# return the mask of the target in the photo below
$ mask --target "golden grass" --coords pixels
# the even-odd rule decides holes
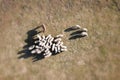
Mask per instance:
[[[120,2],[119,0],[103,0],[99,1],[95,0],[18,0],[0,0],[0,80],[119,80],[120,78],[119,74],[120,68],[119,69],[120,63],[119,64],[120,58],[120,49],[119,51],[120,43],[120,39],[119,35],[120,33],[120,12],[119,8]],[[44,23],[47,27],[47,31],[45,32],[46,36],[48,34],[56,35],[60,33],[62,33],[66,36],[64,38],[64,42],[68,47],[68,52],[64,52],[58,55],[54,56],[34,62],[32,62],[33,57],[29,57],[24,59],[18,59],[18,57],[24,53],[18,55],[17,53],[21,50],[26,43],[24,41],[27,37],[27,32],[32,29]],[[64,30],[70,26],[75,25],[75,24],[79,24],[83,27],[89,28],[88,29],[89,37],[73,40],[68,40],[70,32],[64,32]]]

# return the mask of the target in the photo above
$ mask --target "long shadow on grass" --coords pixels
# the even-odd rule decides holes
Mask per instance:
[[[81,34],[81,33],[85,31],[79,30],[77,31],[76,31],[70,34],[69,40],[73,40],[79,38],[86,37]]]
[[[69,37],[69,40],[74,40],[75,39],[85,37],[80,34],[74,34],[76,35],[71,35],[73,36]]]
[[[78,39],[79,38],[86,37],[81,35],[81,33],[84,31],[75,29],[72,27],[69,28],[65,29],[64,32],[69,32],[73,31],[75,32],[70,33],[70,35],[68,39],[71,40]],[[77,30],[77,31],[76,32],[76,30]]]
[[[72,26],[73,27],[70,27],[64,30],[64,32],[68,32],[76,30],[78,29],[76,29]]]
[[[78,34],[80,34],[84,31],[81,30],[80,30],[73,32],[69,35],[72,36]]]
[[[30,30],[26,33],[27,35],[27,39],[25,39],[25,41],[26,45],[22,47],[24,48],[20,51],[17,53],[21,56],[18,57],[18,59],[24,58],[25,59],[31,57],[33,57],[33,62],[39,60],[43,59],[44,58],[42,54],[40,55],[35,54],[31,54],[29,50],[28,51],[28,47],[32,46],[34,43],[35,39],[33,37],[39,33],[43,32],[41,31],[39,32],[36,30],[40,28],[40,26],[39,26],[35,28],[31,30]]]

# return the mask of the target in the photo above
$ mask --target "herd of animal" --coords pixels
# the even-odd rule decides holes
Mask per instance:
[[[57,54],[64,51],[67,51],[67,47],[63,45],[62,39],[63,35],[61,34],[57,35],[56,37],[52,37],[50,33],[48,36],[41,35],[43,36],[40,36],[39,34],[35,37],[38,38],[34,41],[34,45],[30,46],[29,49],[30,50],[32,54],[43,54],[43,55],[45,58],[50,56],[54,54]]]
[[[52,55],[57,54],[64,51],[67,51],[67,47],[65,46],[64,45],[62,39],[62,37],[65,35],[61,34],[60,34],[54,37],[50,34],[46,36],[45,35],[41,35],[37,34],[36,37],[36,38],[33,45],[28,48],[32,55],[33,54],[41,54],[46,58],[51,56]],[[82,36],[83,37],[88,36],[87,30],[88,32],[87,28],[82,28],[78,25],[76,25],[71,27],[67,30],[79,30],[71,34],[72,35],[75,37],[78,36]],[[42,25],[43,31],[44,33],[46,30],[46,28],[44,24]]]

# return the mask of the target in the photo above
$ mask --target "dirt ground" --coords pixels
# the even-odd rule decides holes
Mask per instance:
[[[120,80],[120,35],[120,0],[0,0],[0,80]],[[28,40],[30,31],[44,23],[46,26],[47,30],[44,34],[46,35],[51,34],[54,36],[58,34],[65,34],[63,39],[64,43],[68,48],[68,52],[63,52],[57,55],[44,59],[34,61],[35,57],[29,54],[25,51],[25,47],[27,44],[26,40]],[[64,30],[76,24],[80,25],[87,28],[89,36],[88,37],[73,39],[75,40],[69,40],[70,35],[73,31],[69,32],[65,32]],[[40,30],[42,29],[37,29]]]

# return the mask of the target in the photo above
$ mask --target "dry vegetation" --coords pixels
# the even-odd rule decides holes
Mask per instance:
[[[119,80],[120,78],[120,22],[120,1],[118,0],[0,0],[0,80]],[[20,51],[21,51],[26,44],[24,41],[27,37],[27,32],[32,29],[38,26],[43,23],[47,25],[47,30],[44,34],[49,34],[56,35],[60,33],[62,33],[66,36],[64,38],[64,42],[68,47],[68,52],[64,52],[58,55],[50,57],[46,59],[39,60],[35,62],[32,61],[33,57],[31,56],[23,56],[23,58],[17,58],[26,53],[18,54],[16,54]],[[70,32],[65,34],[64,30],[70,26],[75,24],[79,24],[84,27],[87,27],[89,31],[89,36],[88,38],[84,38],[73,40],[68,40]]]

